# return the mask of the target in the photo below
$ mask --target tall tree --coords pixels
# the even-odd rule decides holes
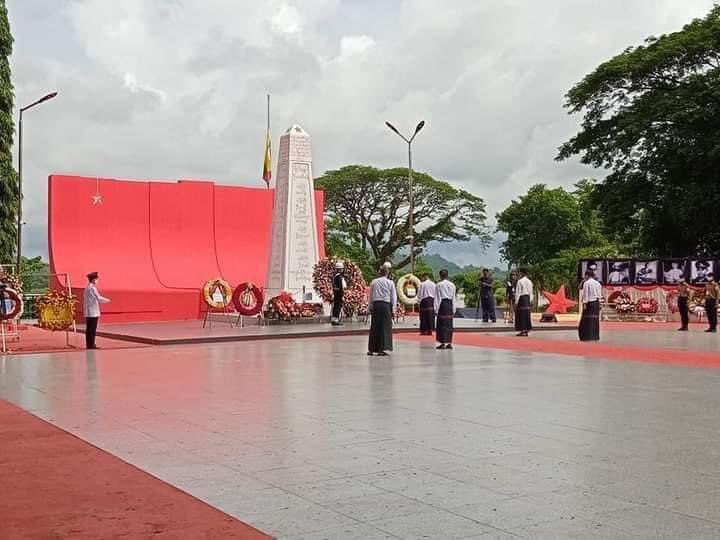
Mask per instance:
[[[591,201],[597,186],[590,180],[581,180],[575,186],[575,190],[570,192],[560,188],[549,189],[543,184],[534,185],[522,196],[497,216],[498,230],[507,234],[507,239],[501,244],[501,253],[509,263],[528,266],[538,289],[554,289],[564,283],[570,292],[576,289],[576,269],[579,258],[619,256],[624,253],[625,248],[609,240],[605,232],[606,226],[600,214],[592,206]]]
[[[632,47],[601,65],[572,88],[566,96],[566,105],[570,113],[583,113],[580,132],[560,147],[558,159],[563,160],[579,154],[583,163],[610,169],[610,174],[593,190],[592,201],[602,213],[608,228],[627,244],[635,243],[638,254],[665,256],[681,256],[693,253],[720,253],[720,230],[717,226],[720,206],[720,6],[715,6],[704,19],[696,19],[676,33],[648,38],[643,45]]]
[[[12,164],[12,149],[14,132],[13,111],[14,98],[9,57],[12,52],[13,40],[10,28],[5,0],[0,0],[0,263],[8,262],[15,252],[16,240],[17,180],[15,171]]]
[[[384,261],[395,260],[395,267],[405,267],[409,262],[409,218],[408,181],[406,168],[379,169],[369,166],[350,165],[337,170],[330,170],[316,180],[316,187],[324,191],[328,236],[328,251],[334,255],[333,250],[344,250],[349,253],[367,254],[369,264],[375,269]],[[424,174],[414,172],[414,206],[413,217],[415,225],[414,251],[416,256],[421,254],[430,241],[442,242],[478,240],[486,247],[490,239],[486,225],[485,203],[481,198]]]
[[[560,250],[581,246],[588,241],[588,231],[583,219],[582,208],[577,198],[562,188],[549,189],[543,184],[536,184],[530,188],[526,194],[513,201],[506,209],[496,215],[498,231],[506,233],[507,237],[501,245],[500,252],[506,260],[515,264],[528,265],[539,264],[557,255]]]

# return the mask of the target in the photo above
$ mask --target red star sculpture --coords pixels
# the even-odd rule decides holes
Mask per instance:
[[[563,314],[567,313],[568,308],[575,306],[577,302],[567,298],[565,294],[565,288],[562,284],[556,293],[552,293],[543,291],[543,294],[549,303],[545,313],[550,314],[554,314],[558,313]]]

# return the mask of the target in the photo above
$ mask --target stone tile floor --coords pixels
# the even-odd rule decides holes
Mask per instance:
[[[397,341],[395,354],[387,358],[365,357],[365,338],[352,337],[146,348],[0,358],[0,397],[16,404],[258,528],[283,538],[606,538],[720,538],[720,412],[720,371],[627,362],[607,362],[574,357],[458,346],[453,352],[436,352],[431,342]],[[676,347],[681,337],[669,334],[659,344]]]

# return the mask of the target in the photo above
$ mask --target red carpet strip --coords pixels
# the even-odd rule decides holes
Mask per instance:
[[[630,361],[691,367],[712,368],[720,368],[720,352],[686,351],[686,350],[646,348],[587,342],[535,339],[531,337],[521,338],[522,337],[464,333],[456,333],[453,339],[454,344],[506,350],[514,350],[543,353],[577,356],[618,361]],[[432,338],[409,334],[400,334],[395,337],[401,339],[427,341]]]
[[[219,539],[232,538],[252,540],[272,538],[146,473],[5,401],[0,400],[0,536],[3,540],[26,538],[133,538],[170,538]]]

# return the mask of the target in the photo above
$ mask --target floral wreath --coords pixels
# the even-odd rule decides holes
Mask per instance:
[[[264,301],[264,295],[262,290],[258,287],[250,282],[245,282],[236,287],[232,295],[232,303],[239,314],[246,316],[254,316],[261,312]]]
[[[368,303],[366,291],[367,285],[360,269],[355,263],[347,259],[337,258],[327,258],[320,261],[314,266],[313,275],[313,286],[324,302],[329,303],[333,302],[333,290],[332,281],[335,271],[335,267],[338,262],[342,262],[344,266],[344,276],[347,281],[348,285],[343,294],[343,314],[348,317],[361,314],[367,310]]]
[[[218,309],[222,309],[226,307],[231,303],[233,295],[232,288],[229,283],[221,278],[216,278],[207,281],[204,285],[202,292],[205,303],[211,308]],[[223,302],[216,301],[213,297],[215,293],[219,289],[223,298]]]
[[[0,283],[4,283],[7,287],[14,290],[19,296],[23,297],[23,283],[21,279],[15,275],[5,273],[0,278]]]
[[[404,274],[397,282],[397,295],[403,305],[416,305],[418,302],[418,294],[420,286],[420,280],[414,274]]]
[[[39,298],[36,303],[37,309],[39,316],[39,326],[44,329],[52,331],[63,331],[68,329],[72,326],[74,319],[74,309],[77,302],[76,297],[65,290],[58,291],[48,290],[44,295]]]
[[[4,321],[7,320],[13,320],[20,317],[24,310],[24,306],[22,298],[14,289],[6,288],[4,290],[0,301],[5,302],[9,300],[13,303],[13,309],[7,312],[3,309],[0,313],[0,320]]]
[[[647,296],[639,299],[636,303],[636,312],[643,314],[654,314],[658,312],[659,308],[658,301],[651,297]]]

